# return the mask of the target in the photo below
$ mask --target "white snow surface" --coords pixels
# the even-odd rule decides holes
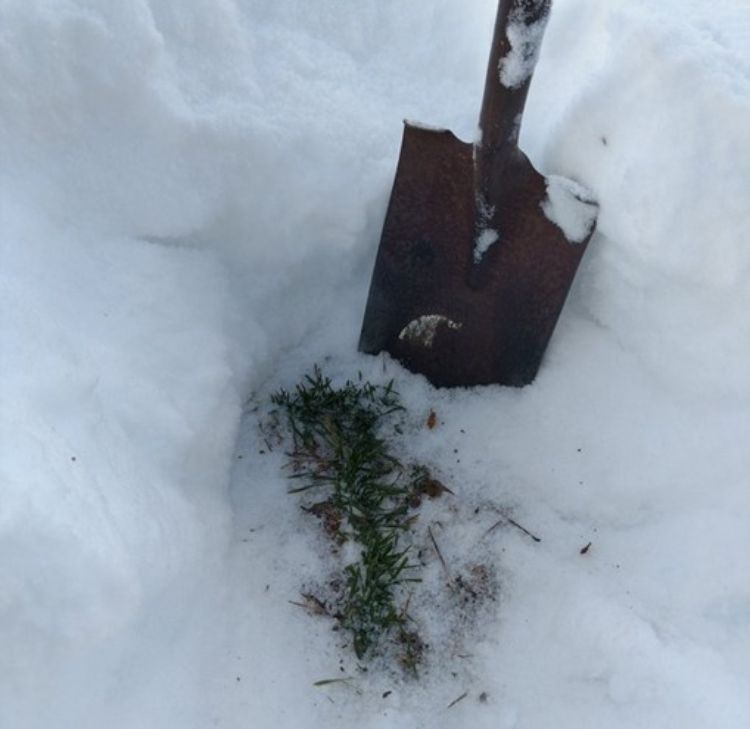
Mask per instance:
[[[403,118],[420,118],[473,138],[496,4],[452,1],[136,0],[4,0],[0,5],[0,470],[0,728],[204,729],[208,727],[422,727],[743,729],[750,725],[750,281],[750,11],[744,1],[555,0],[529,99],[519,144],[542,173],[578,179],[601,205],[595,234],[537,380],[525,389],[436,390],[387,359],[355,353],[368,282],[398,154]],[[292,606],[302,583],[324,579],[330,566],[325,545],[286,491],[282,452],[269,453],[256,425],[272,391],[296,382],[317,361],[338,381],[357,375],[396,383],[412,415],[399,447],[430,465],[456,494],[424,516],[444,524],[437,535],[451,568],[477,561],[493,566],[500,589],[495,606],[463,629],[461,656],[453,649],[451,612],[426,593],[420,612],[436,658],[413,683],[378,669],[359,675],[327,623]],[[506,523],[485,536],[500,514],[508,514],[542,539],[538,544]],[[338,674],[341,656],[353,683],[312,686]],[[432,556],[426,590],[440,587],[440,567]],[[422,425],[431,409],[440,417],[434,430]]]

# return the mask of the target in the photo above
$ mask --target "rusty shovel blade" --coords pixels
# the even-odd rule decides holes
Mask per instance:
[[[550,0],[500,0],[480,120],[481,140],[476,144],[464,143],[450,132],[430,129],[406,123],[400,157],[371,283],[359,345],[366,354],[387,351],[413,372],[422,373],[436,386],[467,386],[487,384],[526,385],[534,379],[595,225],[597,206],[580,187],[561,178],[547,179],[535,170],[517,145],[518,130],[538,50],[550,7]]]

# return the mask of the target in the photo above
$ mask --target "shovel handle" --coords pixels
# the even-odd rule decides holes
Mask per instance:
[[[485,157],[499,155],[507,148],[516,149],[522,114],[551,6],[551,0],[500,0],[499,2],[480,118],[481,140],[478,146]]]

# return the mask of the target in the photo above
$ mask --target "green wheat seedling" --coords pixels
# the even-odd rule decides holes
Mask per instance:
[[[302,482],[291,494],[320,490],[322,499],[307,511],[326,515],[329,535],[341,541],[354,541],[360,548],[359,560],[344,567],[344,589],[335,616],[342,627],[350,633],[356,656],[361,659],[373,651],[385,636],[391,636],[401,647],[401,662],[416,671],[423,645],[414,632],[408,630],[409,618],[406,607],[398,607],[396,602],[398,587],[420,580],[414,575],[417,567],[410,559],[409,549],[401,544],[413,521],[409,506],[427,474],[425,469],[405,467],[392,453],[384,436],[389,426],[392,433],[400,433],[396,415],[404,410],[392,382],[384,386],[374,385],[361,379],[338,388],[316,367],[291,393],[282,389],[272,396],[272,402],[285,411],[292,437],[291,464],[293,478]]]

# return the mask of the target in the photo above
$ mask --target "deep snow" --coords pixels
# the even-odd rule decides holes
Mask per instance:
[[[750,245],[750,11],[742,1],[555,0],[527,108],[520,145],[543,172],[574,178],[592,190],[600,205],[598,228],[537,382],[524,390],[434,391],[420,378],[354,352],[371,266],[398,153],[402,118],[419,119],[473,139],[495,3],[300,0],[132,0],[3,0],[0,5],[1,428],[0,727],[227,727],[402,726],[743,728],[750,725],[750,448]],[[338,670],[337,644],[328,627],[289,605],[301,583],[323,570],[321,546],[286,493],[280,453],[260,455],[255,407],[277,386],[290,385],[317,360],[337,376],[394,377],[418,424],[433,407],[442,421],[434,431],[414,426],[405,441],[412,453],[438,468],[463,509],[497,503],[543,538],[537,545],[512,528],[480,540],[486,522],[456,516],[440,538],[456,559],[482,558],[495,565],[502,590],[498,606],[466,639],[470,656],[454,673],[431,667],[419,685],[398,684],[386,675],[359,677],[353,686],[312,687]],[[426,617],[433,635],[441,632],[440,613]]]

